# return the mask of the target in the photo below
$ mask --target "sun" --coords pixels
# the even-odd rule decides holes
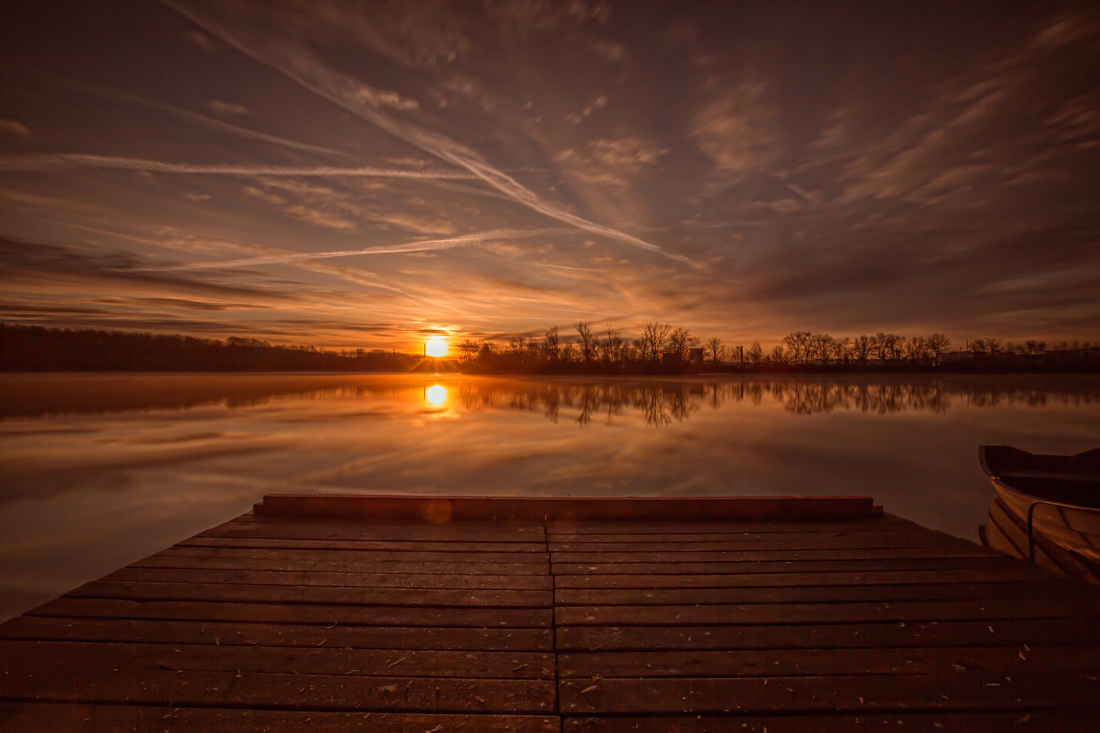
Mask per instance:
[[[426,343],[426,354],[431,357],[435,358],[444,357],[448,352],[448,347],[446,341],[442,339],[432,339]]]

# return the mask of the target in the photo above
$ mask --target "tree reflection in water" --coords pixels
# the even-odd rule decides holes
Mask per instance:
[[[1083,389],[1079,383],[1071,389],[1058,389],[1055,385],[992,384],[977,380],[970,383],[940,380],[894,381],[833,380],[785,378],[781,379],[632,381],[625,380],[573,381],[472,380],[461,383],[458,394],[466,410],[507,409],[541,412],[556,424],[563,409],[577,410],[576,424],[588,428],[595,420],[609,426],[627,413],[640,416],[647,425],[659,427],[686,420],[704,407],[715,410],[733,402],[760,406],[766,397],[794,415],[811,415],[847,410],[885,415],[909,411],[947,412],[956,401],[974,407],[1028,406],[1039,407],[1054,403],[1075,406],[1100,403],[1100,388]]]
[[[584,428],[598,422],[607,426],[628,415],[640,416],[649,426],[665,426],[685,420],[702,409],[718,410],[727,405],[742,403],[756,407],[776,403],[792,414],[807,415],[845,411],[887,415],[911,410],[944,413],[955,404],[978,408],[1100,405],[1100,383],[1095,376],[852,377],[695,377],[662,379],[469,377],[458,375],[443,378],[449,395],[469,409],[505,409],[540,412],[556,424],[563,409],[577,410],[576,423]],[[419,401],[425,400],[425,378],[419,375],[17,375],[0,380],[0,420],[54,415],[185,409],[217,405],[244,409],[277,400],[324,400],[334,398],[382,398],[407,394]]]

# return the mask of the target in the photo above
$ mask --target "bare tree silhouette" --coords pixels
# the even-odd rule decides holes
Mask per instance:
[[[580,356],[581,360],[587,363],[593,361],[595,356],[597,339],[592,330],[589,322],[582,322],[577,323],[574,327],[580,337]]]
[[[722,361],[724,357],[726,349],[721,338],[716,336],[709,338],[706,344],[706,348],[711,352],[712,360],[716,363]]]

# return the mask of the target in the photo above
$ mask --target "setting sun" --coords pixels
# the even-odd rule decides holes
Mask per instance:
[[[442,339],[434,339],[426,342],[426,355],[437,358],[445,356],[448,351],[448,347],[446,341]]]

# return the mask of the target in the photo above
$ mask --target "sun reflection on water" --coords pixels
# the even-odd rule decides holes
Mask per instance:
[[[425,398],[428,403],[435,407],[441,407],[446,404],[448,397],[448,389],[439,383],[427,388],[425,392]]]

